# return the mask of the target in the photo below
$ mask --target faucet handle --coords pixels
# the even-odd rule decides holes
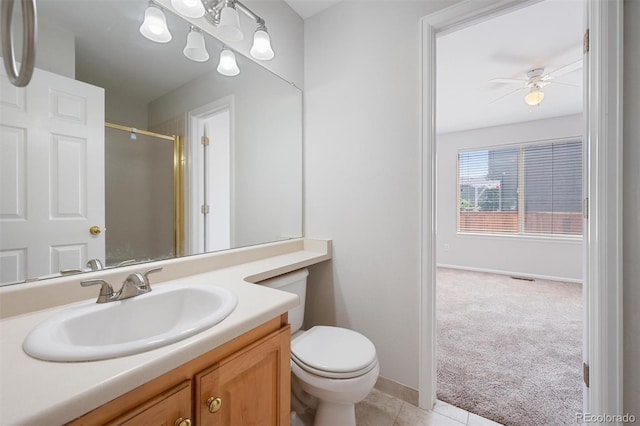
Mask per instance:
[[[150,274],[159,272],[163,270],[162,266],[157,268],[153,268],[143,273],[145,280],[147,286],[150,286],[149,277]]]
[[[90,280],[84,280],[80,282],[81,287],[86,287],[96,285],[101,285],[101,289],[96,303],[104,303],[109,302],[114,294],[112,286],[106,281],[101,279],[94,279]]]
[[[130,274],[127,278],[123,284],[123,288],[121,291],[121,298],[126,298],[131,297],[138,294],[145,293],[151,291],[151,288],[149,280],[149,275],[153,273],[159,272],[163,269],[161,267],[148,270],[143,273],[138,272]],[[131,283],[137,290],[128,289]]]

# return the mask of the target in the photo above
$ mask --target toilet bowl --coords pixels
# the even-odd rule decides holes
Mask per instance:
[[[302,390],[313,397],[317,398],[317,405],[314,426],[355,426],[355,404],[364,399],[374,387],[379,374],[379,368],[375,347],[371,341],[361,334],[345,328],[325,326],[316,326],[306,331],[299,331],[302,324],[306,294],[306,284],[307,270],[301,270],[265,281],[260,284],[297,294],[300,298],[300,305],[289,312],[292,336],[291,349],[291,367],[293,378]]]
[[[292,360],[291,364],[292,372],[303,390],[318,399],[314,426],[331,426],[336,425],[355,426],[355,404],[365,398],[373,388],[379,373],[379,369],[374,346],[366,337],[351,330],[337,327],[316,326],[298,336],[292,341],[291,354]]]

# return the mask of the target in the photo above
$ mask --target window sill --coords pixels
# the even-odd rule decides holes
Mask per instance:
[[[582,244],[583,240],[583,236],[560,236],[545,234],[515,234],[481,233],[463,232],[457,231],[455,235],[463,237],[479,238],[502,239],[510,240],[511,239],[536,242],[534,241],[561,243],[569,243]]]

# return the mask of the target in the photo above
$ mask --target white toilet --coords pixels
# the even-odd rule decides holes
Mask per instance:
[[[304,269],[260,282],[260,284],[297,294],[300,299],[300,305],[288,312],[291,328],[291,353],[292,387],[299,385],[303,391],[318,399],[314,426],[355,426],[355,404],[365,398],[373,388],[379,375],[379,368],[374,345],[368,338],[354,331],[338,327],[316,326],[306,331],[301,331],[304,315],[308,271]]]

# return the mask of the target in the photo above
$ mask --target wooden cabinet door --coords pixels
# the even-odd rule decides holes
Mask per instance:
[[[108,423],[111,426],[119,425],[128,426],[137,426],[141,425],[150,426],[177,426],[180,422],[176,421],[181,418],[192,423],[191,400],[192,390],[191,381],[186,381],[181,384],[172,388],[153,398],[136,409],[129,412],[119,417]]]
[[[272,334],[214,365],[209,369],[196,376],[196,419],[199,426],[290,426],[290,337],[289,326]]]

